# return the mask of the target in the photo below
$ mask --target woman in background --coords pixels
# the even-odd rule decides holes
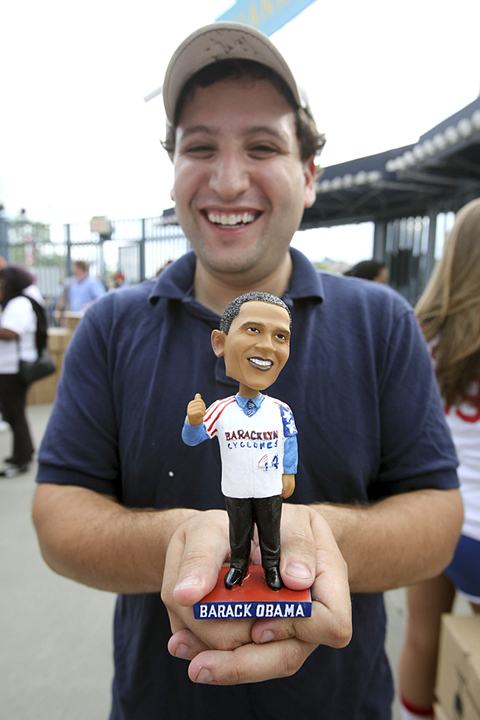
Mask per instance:
[[[13,451],[10,457],[5,459],[5,465],[0,470],[0,477],[14,477],[27,471],[33,455],[34,449],[25,411],[27,387],[19,378],[19,359],[34,361],[37,357],[36,337],[37,317],[32,305],[32,301],[23,292],[32,285],[33,279],[30,273],[21,267],[9,266],[0,269],[0,302],[2,309],[0,320],[0,402],[5,421],[10,425],[13,433]]]
[[[407,593],[409,617],[406,638],[400,659],[399,680],[402,719],[432,718],[441,614],[451,612],[456,591],[470,602],[474,613],[480,613],[480,198],[464,206],[457,214],[453,228],[446,242],[444,252],[415,310],[430,348],[444,405],[446,417],[457,451],[459,462],[458,472],[465,511],[464,523],[461,536],[452,562],[441,576],[409,587]]]

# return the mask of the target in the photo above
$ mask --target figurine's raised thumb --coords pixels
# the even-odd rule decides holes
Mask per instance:
[[[196,393],[195,398],[193,399],[197,400],[201,400],[202,398],[201,399],[201,395],[200,393]]]

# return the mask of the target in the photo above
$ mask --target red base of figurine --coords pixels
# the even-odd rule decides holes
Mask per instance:
[[[241,586],[227,591],[224,584],[224,577],[230,568],[224,567],[220,571],[216,587],[198,603],[194,605],[194,615],[196,619],[258,618],[283,617],[310,617],[312,608],[311,594],[309,589],[301,591],[296,591],[283,587],[278,591],[271,590],[266,584],[264,577],[264,569],[260,566],[250,566]]]

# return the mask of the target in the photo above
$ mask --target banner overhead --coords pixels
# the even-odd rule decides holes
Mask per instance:
[[[235,4],[217,19],[217,21],[231,21],[244,23],[254,27],[263,32],[265,35],[270,36],[292,19],[315,0],[238,0]]]

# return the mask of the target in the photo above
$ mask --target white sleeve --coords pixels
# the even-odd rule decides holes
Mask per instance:
[[[1,316],[1,327],[9,330],[19,335],[22,335],[28,332],[35,332],[36,328],[36,317],[29,300],[25,297],[18,296],[9,301],[6,306]]]

